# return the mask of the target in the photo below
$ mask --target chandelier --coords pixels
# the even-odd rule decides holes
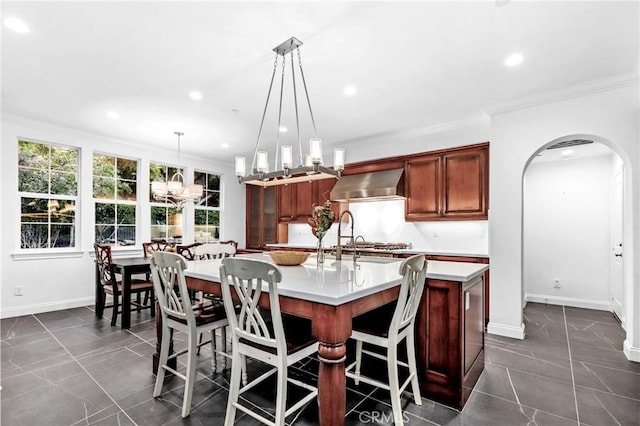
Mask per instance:
[[[312,111],[301,61],[301,56],[299,48],[303,43],[293,36],[272,50],[276,53],[272,75],[260,125],[251,167],[251,173],[247,176],[245,157],[235,157],[235,172],[239,182],[266,187],[306,181],[332,178],[339,179],[344,168],[345,149],[341,148],[334,149],[334,163],[333,168],[324,167],[322,157],[322,139],[318,137],[314,116]],[[281,144],[280,137],[282,130],[282,111],[286,57],[289,53],[291,62],[291,77],[293,89],[293,102],[295,110],[295,117],[299,158],[298,166],[294,167],[293,145]],[[268,153],[260,147],[265,119],[280,57],[282,60],[282,69],[280,87],[280,94],[276,132],[275,151],[275,171],[269,171]],[[294,51],[296,51],[302,85],[313,128],[313,136],[310,140],[309,151],[303,159],[303,153],[299,119],[297,90],[294,63]]]
[[[187,202],[197,202],[202,197],[203,189],[202,185],[194,184],[187,186],[185,180],[184,176],[179,169],[178,173],[173,174],[170,180],[166,182],[158,181],[151,182],[151,190],[153,199],[171,204],[179,209],[183,208]],[[174,133],[178,138],[178,163],[180,163],[180,138],[185,134],[176,130]]]

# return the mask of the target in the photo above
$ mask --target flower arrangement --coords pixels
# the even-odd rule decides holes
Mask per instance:
[[[331,208],[331,202],[327,200],[324,204],[317,206],[313,204],[312,217],[308,221],[309,225],[311,226],[313,235],[321,241],[333,223],[334,218],[334,214]]]

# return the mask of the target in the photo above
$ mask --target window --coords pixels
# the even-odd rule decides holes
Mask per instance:
[[[195,242],[206,242],[220,239],[220,233],[220,175],[197,171],[194,173],[194,183],[199,184],[203,186],[203,198],[195,205],[194,226]]]
[[[78,187],[78,171],[79,149],[19,140],[18,145],[18,187],[21,209],[20,229],[21,237],[20,248],[25,249],[56,248],[68,248],[76,246],[76,210]]]
[[[151,240],[181,241],[182,235],[182,212],[164,200],[154,200],[151,189],[151,182],[155,181],[168,182],[174,174],[183,172],[181,168],[155,163],[150,163],[150,183],[151,219]]]
[[[111,155],[95,153],[93,157],[93,195],[95,203],[95,242],[100,243],[126,245],[136,245],[136,213],[137,191],[137,172],[138,162],[134,160],[116,157]]]

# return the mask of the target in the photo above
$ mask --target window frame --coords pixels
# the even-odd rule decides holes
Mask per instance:
[[[216,190],[209,190],[208,186],[209,182],[209,176],[214,175],[218,177],[218,207],[201,206],[194,202],[194,210],[193,221],[191,225],[194,238],[194,241],[198,241],[197,235],[196,226],[204,226],[209,227],[208,220],[208,212],[207,215],[207,223],[204,225],[200,225],[196,224],[196,218],[198,210],[209,212],[210,211],[218,211],[218,217],[217,232],[218,236],[216,239],[215,234],[210,237],[212,238],[201,242],[216,242],[223,239],[222,234],[223,199],[223,177],[222,173],[219,173],[196,169],[194,169],[193,178],[196,183],[196,173],[206,174],[205,181],[203,187],[203,197],[206,197],[208,192]]]
[[[96,228],[98,224],[96,221],[96,209],[98,204],[109,204],[114,205],[114,232],[116,236],[114,243],[106,243],[111,245],[114,250],[118,249],[125,250],[140,246],[141,245],[140,230],[140,170],[142,162],[140,158],[130,157],[104,151],[93,150],[91,158],[91,192],[93,221],[92,238],[93,243],[96,243]],[[101,155],[114,158],[115,160],[114,174],[113,179],[116,184],[114,187],[114,198],[96,198],[94,191],[95,177],[105,177],[95,175],[94,159],[96,155]],[[135,239],[133,244],[119,245],[117,238],[118,233],[117,212],[119,205],[128,206],[133,206],[135,210],[133,227],[135,235]],[[118,199],[118,194],[117,183],[119,179],[130,182],[135,182],[136,188],[136,196],[135,200]],[[118,175],[118,159],[132,161],[136,162],[136,179],[120,179]],[[128,223],[125,227],[132,227]]]
[[[17,207],[16,212],[17,216],[16,245],[16,256],[20,256],[58,255],[67,256],[71,253],[75,253],[81,251],[81,216],[80,211],[82,186],[81,182],[82,148],[75,145],[47,141],[24,137],[16,137],[16,193]],[[22,225],[29,222],[22,222],[22,202],[23,198],[41,199],[50,201],[72,201],[74,205],[74,217],[71,226],[73,237],[73,245],[58,247],[51,247],[51,226],[58,222],[52,222],[49,215],[47,222],[47,247],[22,247]],[[20,165],[21,142],[47,146],[49,150],[47,171],[48,177],[47,183],[48,189],[46,193],[25,191],[20,190],[21,178],[21,172],[25,167]],[[76,151],[75,176],[75,195],[57,194],[51,192],[51,151],[53,147]],[[39,170],[32,167],[26,169]],[[32,222],[35,223],[44,224],[44,222]]]

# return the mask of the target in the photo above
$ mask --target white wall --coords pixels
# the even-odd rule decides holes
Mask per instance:
[[[524,288],[526,301],[610,310],[609,294],[610,288],[609,262],[610,258],[610,209],[612,170],[612,154],[594,157],[576,158],[547,162],[533,161],[526,170],[524,196]],[[553,288],[556,278],[560,283],[560,288]]]
[[[625,352],[629,358],[640,361],[640,299],[637,284],[640,280],[640,264],[636,259],[636,253],[640,253],[640,162],[638,86],[636,79],[635,84],[528,108],[494,114],[491,119],[490,174],[489,249],[491,259],[491,286],[490,301],[491,311],[488,329],[490,333],[522,338],[525,334],[522,320],[523,280],[522,240],[522,179],[527,164],[536,152],[557,139],[572,135],[595,135],[594,139],[612,147],[625,162],[627,183],[625,221],[625,241],[629,242],[626,253],[633,262],[625,262],[625,294],[627,318],[627,340],[625,344]]]
[[[138,194],[139,200],[147,200],[149,196],[147,185],[149,162],[154,161],[173,164],[177,161],[176,152],[156,150],[150,147],[132,146],[126,141],[114,141],[64,128],[15,117],[2,116],[2,142],[0,148],[0,170],[2,170],[0,232],[3,237],[0,241],[1,317],[6,317],[86,305],[94,303],[94,267],[92,253],[94,221],[92,194],[92,156],[94,150],[139,159],[139,177]],[[78,249],[70,251],[62,249],[44,258],[19,256],[20,206],[17,194],[17,143],[19,138],[81,147],[79,201],[77,206],[78,234]],[[194,168],[222,174],[223,210],[221,220],[221,239],[234,239],[244,246],[245,238],[245,190],[236,181],[232,164],[224,164],[182,156],[182,162],[186,169],[187,180],[192,179]],[[150,240],[150,204],[141,201],[137,210],[138,232],[138,246],[120,249],[119,254],[142,254],[141,242]],[[187,206],[184,212],[184,234],[185,242],[193,240],[193,206]],[[17,284],[24,287],[23,296],[14,296],[14,288]]]

